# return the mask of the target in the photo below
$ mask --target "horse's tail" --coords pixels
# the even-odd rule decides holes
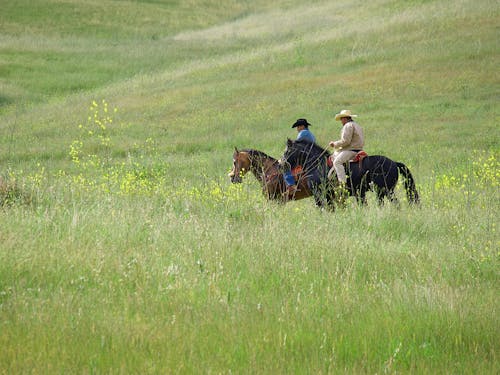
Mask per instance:
[[[418,204],[420,200],[418,192],[416,188],[415,182],[413,177],[410,171],[406,165],[400,162],[396,162],[397,167],[404,177],[404,185],[409,203],[412,204]]]

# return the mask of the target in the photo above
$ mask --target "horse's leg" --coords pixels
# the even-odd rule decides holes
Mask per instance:
[[[327,197],[327,188],[326,184],[321,181],[318,171],[314,171],[308,178],[308,186],[314,198],[316,206],[320,208],[325,206],[326,201]]]
[[[320,208],[324,207],[324,202],[321,195],[316,193],[314,196],[315,203],[318,208]]]
[[[387,174],[382,167],[380,167],[373,172],[371,181],[373,182],[374,189],[376,193],[379,205],[382,206],[384,203],[384,198],[388,197],[390,200],[389,196],[392,184],[389,180]]]
[[[367,205],[366,194],[367,190],[365,187],[361,187],[359,191],[359,195],[356,196],[357,200],[360,205]]]
[[[326,189],[325,196],[326,194],[326,200],[327,206],[330,210],[334,211],[335,209],[335,189],[334,191],[335,186],[331,180],[327,180],[325,183]]]
[[[395,194],[394,190],[396,186],[398,178],[398,171],[396,166],[392,161],[390,166],[387,170],[382,169],[381,177],[384,179],[379,178],[378,183],[380,193],[378,195],[380,205],[383,204],[384,197],[387,197],[391,203],[398,204],[398,200]]]
[[[394,204],[399,207],[399,202],[397,196],[396,198],[395,189],[398,178],[397,168],[393,168],[390,172],[386,178],[386,185],[385,187],[386,195],[390,202]]]
[[[384,205],[384,199],[387,195],[387,190],[385,186],[379,187],[381,186],[377,186],[376,190],[377,200],[378,198],[378,203],[380,206]]]
[[[355,198],[357,203],[360,205],[366,204],[366,185],[364,180],[360,181],[357,181],[349,180],[350,184],[349,189],[349,194]]]
[[[399,208],[400,207],[398,198],[396,196],[394,189],[390,189],[390,190],[387,195],[390,202],[394,204],[395,206]]]
[[[349,177],[351,195],[355,197],[358,204],[361,205],[367,205],[366,197],[366,193],[369,188],[368,177],[369,179],[368,173],[362,174],[360,173],[359,164],[355,164],[351,163],[350,174],[350,179]]]
[[[285,198],[284,200],[283,192],[284,190],[279,181],[275,181],[277,182],[271,182],[264,185],[263,190],[264,193],[268,200],[272,200],[276,201],[280,203],[285,203]]]
[[[321,188],[321,185],[315,182],[311,181],[309,187],[311,191],[315,201],[316,206],[320,208],[324,206],[324,201],[325,197]]]

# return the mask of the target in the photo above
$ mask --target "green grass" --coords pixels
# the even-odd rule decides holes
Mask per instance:
[[[497,27],[500,9],[495,1],[319,1],[296,1],[262,1],[24,2],[2,1],[0,20],[0,373],[465,373],[498,373],[499,331],[498,307],[499,263],[498,210],[499,206],[498,57]],[[341,128],[332,116],[342,108],[352,108],[366,132],[368,154],[381,153],[410,166],[423,201],[419,208],[409,208],[400,186],[401,206],[378,206],[370,195],[368,207],[358,207],[351,201],[346,209],[323,213],[309,200],[280,205],[265,201],[253,176],[246,177],[243,185],[232,186],[227,179],[233,148],[255,148],[279,158],[287,138],[296,136],[290,125],[299,117],[307,117],[321,145],[337,138]]]

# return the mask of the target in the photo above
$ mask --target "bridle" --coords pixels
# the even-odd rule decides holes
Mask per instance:
[[[256,178],[263,184],[267,184],[275,179],[282,173],[277,170],[270,173],[268,172],[273,169],[269,167],[270,165],[265,162],[272,163],[271,167],[279,161],[276,160],[268,156],[255,151],[240,151],[236,150],[233,159],[233,169],[229,175],[234,180],[235,175],[238,174],[237,182],[241,182],[241,178],[249,171],[253,173]],[[241,166],[243,163],[239,157],[243,152],[248,159],[248,170]]]

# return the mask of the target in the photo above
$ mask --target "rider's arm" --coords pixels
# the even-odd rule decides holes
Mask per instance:
[[[340,140],[333,142],[335,148],[344,147],[348,146],[351,143],[353,134],[354,128],[352,123],[348,123],[343,126]]]

